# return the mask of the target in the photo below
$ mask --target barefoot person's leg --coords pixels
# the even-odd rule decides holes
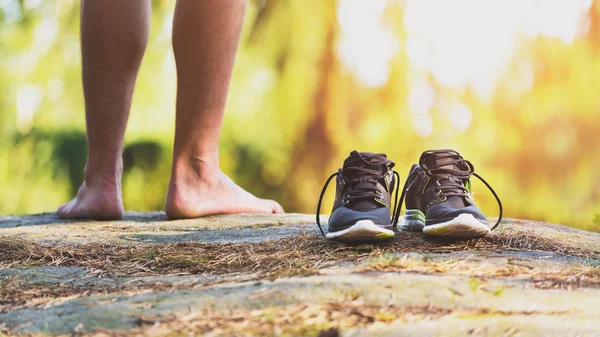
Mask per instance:
[[[171,179],[165,205],[165,209],[169,218],[192,218],[210,214],[252,212],[273,213],[284,212],[275,201],[258,199],[238,186],[220,171],[219,166],[218,143],[231,73],[245,9],[245,0],[178,0],[175,15],[173,29],[173,45],[177,67],[178,79],[176,114],[176,130],[172,171]]]
[[[119,219],[123,214],[121,190],[122,160],[122,145],[136,77],[147,42],[151,9],[149,0],[82,0],[81,5],[81,28],[83,85],[85,101],[88,142],[88,156],[85,172],[85,180],[80,188],[76,198],[58,209],[58,217],[65,218]]]

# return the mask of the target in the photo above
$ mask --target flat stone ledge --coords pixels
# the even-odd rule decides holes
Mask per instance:
[[[84,244],[144,245],[189,242],[220,243],[229,242],[239,243],[272,240],[308,233],[319,233],[314,221],[314,216],[301,214],[249,214],[221,215],[182,220],[168,220],[163,212],[151,212],[145,213],[127,212],[122,220],[115,221],[71,220],[63,220],[58,218],[55,213],[46,213],[34,215],[8,216],[0,220],[0,236],[17,238],[48,245],[61,245]]]
[[[523,283],[503,280],[487,280],[474,287],[459,276],[424,275],[397,273],[367,273],[318,276],[299,278],[284,278],[272,281],[226,284],[206,289],[110,296],[98,296],[76,299],[45,309],[26,309],[0,314],[0,320],[12,327],[24,326],[18,332],[35,332],[53,335],[70,333],[77,325],[82,324],[92,331],[99,328],[110,329],[132,329],[140,323],[134,318],[143,315],[184,315],[190,311],[220,313],[226,313],[236,309],[253,310],[274,307],[283,307],[300,303],[322,304],[327,303],[343,303],[353,299],[359,299],[365,303],[381,306],[403,306],[409,311],[413,308],[423,308],[453,310],[455,319],[463,319],[473,311],[492,312],[498,316],[492,323],[505,316],[516,318],[527,315],[554,316],[556,320],[550,325],[538,325],[534,332],[564,332],[568,334],[579,330],[570,322],[593,317],[600,317],[600,289],[579,289],[568,292],[556,290],[523,289]],[[454,316],[445,316],[446,322]],[[482,318],[494,318],[483,314]],[[501,293],[492,290],[502,289]]]
[[[44,213],[29,215],[16,215],[0,217],[0,229],[7,228],[60,225],[68,227],[93,228],[97,227],[109,229],[113,226],[119,226],[116,228],[123,230],[129,229],[133,231],[146,230],[161,230],[166,231],[193,230],[228,229],[251,227],[269,227],[287,224],[299,224],[314,223],[314,215],[292,213],[282,214],[263,214],[253,213],[209,216],[193,219],[169,220],[163,212],[125,212],[122,220],[107,221],[85,220],[59,219],[55,213]]]
[[[235,321],[226,316],[234,312],[243,312],[255,324],[262,324],[261,317],[272,317],[279,312],[293,315],[299,307],[312,306],[318,313],[323,308],[341,308],[338,313],[351,314],[353,309],[367,306],[386,317],[390,310],[416,317],[411,321],[393,321],[342,328],[342,336],[499,336],[600,336],[597,319],[600,315],[600,234],[535,221],[507,219],[489,237],[467,241],[446,242],[429,238],[417,233],[399,233],[391,245],[369,245],[346,247],[322,241],[313,215],[293,214],[272,215],[250,214],[212,216],[197,219],[169,221],[162,212],[138,213],[128,212],[121,221],[95,221],[59,220],[54,213],[0,217],[0,239],[8,258],[16,245],[55,252],[44,264],[18,264],[28,256],[5,260],[0,272],[0,334],[11,329],[13,334],[39,333],[43,335],[71,334],[80,325],[88,334],[101,329],[117,336],[145,335],[144,325],[185,317],[196,312],[195,320],[212,313],[224,315],[223,328]],[[188,273],[188,267],[169,272],[165,269],[154,269],[149,273],[111,274],[104,264],[80,266],[77,259],[89,256],[88,249],[103,248],[109,253],[91,257],[100,261],[115,260],[114,250],[137,251],[136,245],[146,253],[150,251],[170,252],[155,259],[177,258],[170,253],[186,247],[207,246],[224,250],[210,259],[196,259],[196,250],[184,260],[191,266],[215,263],[215,256],[226,255],[223,271]],[[310,273],[285,274],[297,277],[265,277],[256,270],[269,257],[303,241],[305,246],[278,260],[292,267],[303,254],[317,257],[307,264]],[[243,261],[250,247],[268,247],[267,253],[242,272],[232,273],[230,262],[232,247],[237,247]],[[323,268],[321,256],[334,255],[334,251],[343,256],[362,255],[362,259],[333,260]],[[78,249],[81,253],[62,265],[53,258],[68,256]],[[183,242],[209,243],[214,245],[170,245]],[[153,256],[139,264],[146,269],[148,261],[155,261]],[[25,291],[34,296],[20,297]]]

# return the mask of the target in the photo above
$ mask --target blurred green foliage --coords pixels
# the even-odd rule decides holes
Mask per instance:
[[[361,10],[345,14],[349,1],[303,1],[254,0],[249,4],[230,91],[220,149],[222,169],[249,192],[279,201],[289,211],[313,213],[324,178],[338,168],[351,150],[386,152],[397,164],[398,171],[404,176],[423,150],[431,148],[455,148],[474,163],[477,171],[491,183],[504,201],[507,216],[555,222],[590,230],[598,230],[600,202],[600,95],[600,5],[598,0],[585,10],[575,37],[569,41],[541,33],[531,38],[516,34],[514,49],[498,63],[491,88],[481,95],[481,80],[485,71],[474,70],[469,73],[470,83],[446,83],[436,66],[420,67],[411,51],[420,33],[408,19],[431,20],[428,13],[407,16],[416,1],[384,1],[380,12]],[[79,38],[79,2],[74,0],[48,1],[0,0],[0,203],[0,214],[52,211],[75,194],[83,176],[86,154],[84,108],[81,81]],[[153,6],[151,36],[136,87],[126,138],[123,185],[125,206],[130,210],[161,210],[169,178],[174,119],[175,68],[171,45],[171,23],[175,2],[155,0]],[[474,183],[475,198],[489,216],[496,216],[496,204],[483,185]],[[486,48],[465,38],[459,56],[464,58]],[[382,30],[392,37],[389,43],[370,45]],[[359,36],[365,24],[376,25],[372,35]],[[491,34],[486,40],[493,46],[499,37]],[[374,21],[360,15],[377,16]],[[375,58],[360,59],[362,54]]]

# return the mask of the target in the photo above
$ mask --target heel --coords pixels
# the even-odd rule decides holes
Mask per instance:
[[[416,209],[411,210],[406,210],[404,216],[404,223],[400,224],[399,225],[400,230],[405,231],[421,232],[425,225],[425,217],[424,213]]]

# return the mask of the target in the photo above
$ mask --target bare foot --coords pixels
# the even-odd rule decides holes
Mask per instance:
[[[212,178],[201,178],[199,174],[192,173],[183,176],[185,178],[175,181],[172,177],[166,198],[165,209],[167,216],[172,219],[192,218],[215,214],[250,213],[284,213],[282,208],[276,201],[257,198],[237,185],[228,177],[219,170],[212,174],[203,174],[203,177],[212,176]]]
[[[68,219],[74,218],[79,219],[114,220],[121,219],[124,212],[120,187],[118,184],[103,183],[92,184],[88,185],[85,181],[81,186],[75,198],[69,202],[59,207],[57,213],[59,218]]]

